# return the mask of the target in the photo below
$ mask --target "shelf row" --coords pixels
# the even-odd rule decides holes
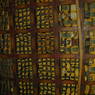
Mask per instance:
[[[78,26],[77,21],[78,16],[77,15],[77,9],[76,4],[70,4],[72,5],[66,4],[67,5],[61,4],[58,6],[50,6],[52,5],[39,6],[31,8],[32,7],[24,8],[18,8],[14,9],[13,7],[12,11],[13,9],[13,16],[14,14],[13,20],[14,26],[13,24],[14,30],[25,30],[29,29],[28,30],[33,28],[33,27],[39,30],[42,29],[46,29],[54,27],[65,27],[63,28],[68,27],[66,28],[71,27],[76,27]],[[94,26],[95,24],[95,2],[91,3],[84,3],[83,8],[84,14],[83,12],[84,16],[84,26]],[[7,10],[3,9],[1,11],[0,19],[1,18],[0,22],[1,28],[0,30],[7,31],[10,29],[9,20],[9,12]],[[37,17],[34,17],[35,16]]]
[[[34,95],[35,91],[35,89],[33,81],[27,81],[29,82],[23,81],[17,81],[18,85],[18,89],[16,91],[15,87],[16,89],[16,85],[15,81],[5,80],[0,80],[0,82],[1,86],[0,87],[1,87],[0,92],[0,93],[6,95],[4,94],[15,95],[17,94],[22,95],[30,95],[30,94]],[[56,88],[56,84],[54,83],[50,83],[50,82],[48,83],[41,81],[38,86],[39,86],[39,92],[38,90],[39,95],[44,95],[42,94],[46,95],[48,94],[53,95],[57,95],[59,94],[57,94],[57,90],[55,90],[59,88],[60,93],[59,95],[67,95],[72,94],[70,95],[75,95],[75,94],[77,95],[78,87],[78,85],[74,83],[70,84],[71,83],[66,84],[68,83],[63,83],[58,87]],[[94,83],[93,85],[86,85],[85,90],[85,94],[83,95],[94,94],[95,94],[94,92],[95,88],[95,87]],[[37,93],[37,90],[36,91]]]
[[[49,32],[49,31],[47,32],[38,32],[35,37],[34,35],[35,34],[30,32],[26,33],[17,33],[14,35],[14,39],[13,37],[11,33],[8,33],[0,34],[0,54],[12,54],[13,50],[15,54],[31,54],[35,51],[38,55],[51,54],[57,53],[60,54],[60,53],[65,54],[79,54],[79,40],[78,31],[60,31],[56,37],[56,33],[52,32],[53,31]],[[93,55],[95,54],[95,31],[93,30],[94,31],[89,31],[85,32],[85,42],[84,40],[85,45],[84,50],[85,48],[85,53]],[[55,38],[58,37],[57,39]],[[36,36],[36,40],[35,38]],[[14,43],[13,41],[14,40]]]
[[[12,6],[17,6],[15,7],[23,8],[31,6],[35,6],[39,5],[43,6],[41,5],[53,5],[66,4],[75,4],[76,2],[76,0],[26,0],[28,1],[24,0],[15,0],[10,2],[9,0],[4,0],[6,1],[0,1],[0,4],[3,4],[1,5],[8,8],[9,6],[10,8],[9,4],[12,4]],[[95,2],[95,0],[82,0],[85,2],[90,3]]]
[[[32,79],[35,74],[36,73],[33,73],[35,70],[35,64],[37,69],[36,75],[37,73],[38,79],[54,80],[58,77],[57,75],[57,71],[55,70],[59,69],[59,74],[60,74],[58,79],[65,80],[74,80],[78,81],[79,77],[80,64],[80,60],[76,58],[71,59],[69,58],[62,58],[58,59],[54,58],[40,58],[36,59],[35,63],[33,60],[33,58],[1,58],[0,61],[0,76],[8,77],[13,78],[14,78],[15,75],[17,79],[23,78],[21,79]],[[84,66],[84,73],[83,71],[84,75],[85,81],[95,81],[95,58],[89,58],[87,59],[86,60],[84,64],[83,62]],[[58,68],[57,66],[58,64]]]

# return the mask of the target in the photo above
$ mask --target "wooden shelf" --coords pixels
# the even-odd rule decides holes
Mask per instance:
[[[85,58],[86,59],[91,58],[95,58],[95,55],[91,54],[84,54],[86,55]]]
[[[63,26],[58,26],[57,29],[61,31],[61,30],[64,31],[78,31],[78,27],[63,27],[65,26],[61,27]],[[45,28],[41,29],[41,28],[35,30],[38,32],[49,32],[47,31],[51,32],[49,31],[55,31],[53,30],[57,27],[54,27],[50,28]],[[35,28],[31,28],[31,29],[20,30],[19,28],[19,30],[15,30],[15,33],[23,33],[32,32],[36,29]],[[91,26],[84,26],[84,30],[86,31],[91,30],[95,30],[95,25]],[[0,34],[7,33],[5,32],[10,33],[10,31],[3,32],[5,31],[0,30]]]
[[[10,77],[2,77],[1,75],[0,80],[8,80],[15,81],[15,79]]]
[[[62,83],[65,84],[63,83],[68,84],[78,84],[78,81],[67,80],[63,80]]]
[[[20,30],[15,30],[15,33],[26,33],[34,31],[34,29],[28,29],[22,30],[18,29]]]
[[[15,6],[15,8],[18,8],[16,9],[21,8],[25,8],[33,6],[37,7],[38,6],[46,6],[50,5],[53,6],[63,4],[75,4],[75,0],[69,0],[59,1],[55,0],[54,2],[45,2],[39,3],[35,2],[31,2],[31,4],[24,4]]]
[[[58,26],[57,29],[61,31],[61,30],[64,31],[78,31],[78,27],[63,27],[65,26],[61,27],[63,26]],[[47,31],[51,32],[49,31],[55,31],[53,30],[57,27],[54,27],[50,28],[45,28],[41,29],[41,28],[35,30],[38,32],[49,32]],[[36,29],[35,28],[31,28],[31,29],[20,30],[19,28],[19,30],[15,30],[15,33],[23,33],[32,32]],[[95,30],[95,25],[91,26],[84,26],[84,30],[86,31],[91,30]],[[0,30],[0,34],[2,34],[8,32],[10,31],[3,32],[5,31]]]
[[[77,84],[78,82],[79,81],[71,80],[60,80],[62,79],[58,80],[47,80],[41,79],[43,80],[37,79],[39,82],[46,83],[53,83],[57,82],[58,84],[62,84],[60,83],[65,84]],[[31,79],[28,78],[24,79],[26,78],[23,79],[19,78],[15,80],[20,81],[33,81],[32,77]],[[1,77],[1,80],[4,79],[14,80],[14,78],[6,77]],[[94,81],[94,83],[95,83],[95,82]]]
[[[8,33],[10,31],[6,30],[8,31],[0,30],[0,34]]]
[[[3,34],[5,32],[0,31],[0,34]]]
[[[0,58],[13,58],[15,56],[12,54],[0,54]]]
[[[46,28],[40,29],[42,28],[36,29],[38,33],[39,32],[44,32],[51,31],[57,28],[57,30],[58,30],[62,31],[60,30],[65,31],[78,31],[78,27],[68,27],[60,26],[56,26],[51,28]]]
[[[64,54],[58,53],[60,54],[45,54],[37,55],[39,54],[35,55],[35,56],[35,57],[42,58],[79,58],[79,54]],[[17,58],[32,58],[34,55],[32,54],[14,54],[16,55],[8,54],[0,54],[0,58],[14,58],[12,57]],[[85,54],[85,59],[91,58],[95,58],[95,55],[91,54]]]
[[[78,82],[79,81],[67,80],[63,80],[59,79],[61,80],[39,80],[39,82],[48,83],[53,83],[57,82],[58,84],[62,83],[62,84],[66,83],[64,84],[77,84]]]
[[[95,81],[87,81],[86,80],[85,85],[95,85]]]
[[[75,54],[77,55],[73,54],[46,54],[42,55],[38,55],[39,58],[79,58],[79,55]]]
[[[44,54],[40,55],[35,55],[36,56],[34,57],[43,58],[79,58],[79,55],[75,54]],[[14,57],[19,58],[27,58],[31,57],[31,59],[34,55],[32,54],[14,54],[16,55],[8,54],[9,55],[4,54],[0,54],[0,57],[3,58],[14,58],[12,57],[16,58]]]
[[[10,54],[0,54],[0,58],[28,58],[34,56],[31,54],[14,54],[16,55]]]
[[[61,30],[64,31],[78,31],[78,28],[76,27],[66,27],[58,26],[57,29],[61,31]],[[48,32],[53,31],[55,32],[54,28],[55,30],[56,28],[57,27],[54,27],[50,28],[45,28],[41,29],[41,28],[35,30],[38,32],[47,32],[50,31]],[[33,28],[32,29],[20,30],[15,30],[16,33],[23,33],[32,32],[36,29]]]
[[[78,82],[78,81],[66,80],[60,80],[62,79],[58,80],[40,80],[38,79],[39,82],[42,83],[40,82],[45,83],[55,83],[57,81],[58,84],[62,83],[63,84],[77,84]],[[32,81],[32,79],[28,79],[24,80],[25,79],[20,79],[17,81]]]
[[[83,0],[84,2],[89,3],[95,2],[95,0]]]
[[[84,29],[84,31],[89,31],[87,30],[91,31],[89,30],[95,30],[95,25],[91,26],[90,25],[86,26],[85,24]]]

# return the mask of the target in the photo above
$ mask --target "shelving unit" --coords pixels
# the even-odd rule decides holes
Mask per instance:
[[[0,89],[0,95],[90,95],[95,94],[95,69],[94,71],[95,65],[95,51],[93,51],[95,43],[94,35],[95,23],[93,20],[95,19],[95,0],[1,0],[0,3]]]

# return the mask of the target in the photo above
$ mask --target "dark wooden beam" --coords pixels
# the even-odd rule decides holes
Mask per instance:
[[[76,0],[77,9],[78,21],[78,26],[79,36],[79,40],[80,54],[80,73],[78,85],[78,95],[84,95],[84,73],[83,75],[84,69],[84,55],[85,57],[84,52],[84,40],[85,42],[84,37],[83,24],[83,5],[82,7],[83,1],[81,0]]]
[[[63,4],[75,4],[75,0],[66,0],[57,2],[58,0],[57,1],[55,0],[52,2],[40,2],[42,3],[38,2],[40,3],[34,2],[33,2],[30,4],[22,4],[15,7],[19,9],[20,8],[25,8],[33,6],[46,6],[50,5],[53,6]]]
[[[95,85],[95,81],[87,81],[86,80],[85,85]]]
[[[13,0],[9,0],[9,7],[8,11],[9,19],[9,33],[11,37],[11,56],[9,56],[10,58],[14,59],[15,51],[16,47],[15,44],[16,44],[15,37],[15,32],[14,21],[15,7],[12,7],[15,5],[11,2],[15,2]],[[13,79],[14,83],[15,89],[14,95],[18,95],[19,93],[18,88],[19,90],[18,86],[16,74],[16,64],[14,61],[14,65],[13,68],[14,66],[13,75],[14,73],[13,77],[14,75],[14,81]],[[6,56],[8,57],[8,55]]]
[[[60,53],[56,54],[49,54],[35,55],[36,58],[37,55],[39,59],[40,58],[63,58],[63,59],[67,58],[71,58],[71,59],[75,58],[79,59],[79,57],[80,59],[79,54],[63,54]],[[14,54],[16,55],[10,54],[0,54],[0,58],[14,58],[12,57],[17,58],[32,58],[32,56],[34,56],[33,54]],[[89,54],[85,54],[85,59],[91,58],[95,58],[95,55]]]
[[[37,55],[31,54],[13,54],[15,55],[11,54],[0,54],[0,57],[3,58],[12,58],[10,57],[14,58],[12,57],[17,58],[30,58],[28,57],[32,58],[33,56],[36,57],[37,56],[39,58],[64,58],[62,59],[69,58],[79,58],[79,54],[66,54],[59,53],[55,54],[40,54],[42,55],[35,54]],[[94,58],[95,56],[95,55],[90,55],[88,54],[85,56]]]
[[[83,0],[84,2],[89,3],[95,2],[95,0]]]
[[[38,59],[37,46],[37,35],[36,22],[36,6],[32,6],[32,0],[30,4],[31,6],[30,5],[31,11],[32,14],[33,12],[33,18],[31,15],[31,19],[34,18],[33,20],[33,24],[34,30],[30,32],[32,32],[32,55],[33,69],[33,81],[34,93],[35,95],[39,95],[39,86],[38,73]],[[32,23],[31,24],[32,26]]]

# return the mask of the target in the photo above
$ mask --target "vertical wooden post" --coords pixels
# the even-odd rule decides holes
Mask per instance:
[[[38,95],[39,79],[38,78],[38,64],[37,66],[38,61],[37,48],[37,35],[36,22],[36,6],[31,6],[31,10],[33,11],[33,19],[34,17],[33,22],[34,20],[33,24],[33,28],[34,26],[32,33],[32,51],[33,57],[32,55],[33,65],[33,79],[34,93],[36,95]],[[30,4],[32,5],[32,0]],[[31,16],[31,18],[32,18],[32,17]]]
[[[61,76],[60,73],[60,66],[59,68],[60,64],[60,58],[58,58],[60,57],[56,58],[56,54],[60,53],[59,52],[59,44],[60,46],[59,41],[59,36],[58,23],[58,8],[57,10],[58,6],[57,4],[60,2],[57,0],[55,0],[54,4],[55,2],[55,6],[53,6],[54,10],[54,24],[55,22],[53,32],[54,32],[55,40],[55,53],[54,51],[55,57],[55,71],[56,75],[55,79],[56,89],[56,95],[61,95],[60,88],[60,79],[61,81],[60,76]]]
[[[9,30],[10,28],[9,32],[11,36],[11,57],[12,57],[14,61],[13,60],[14,72],[13,70],[14,74],[14,79],[13,77],[14,81],[13,79],[14,83],[15,89],[14,95],[19,94],[18,89],[17,79],[16,72],[16,63],[15,59],[17,59],[13,56],[15,55],[16,47],[15,34],[14,20],[15,10],[15,1],[11,0],[9,0]]]
[[[83,5],[82,6],[83,2],[82,0],[76,0],[77,11],[78,19],[78,25],[79,37],[79,41],[80,55],[80,75],[78,85],[78,95],[84,95],[84,39],[85,41],[84,37],[83,24],[83,7],[82,9]]]

